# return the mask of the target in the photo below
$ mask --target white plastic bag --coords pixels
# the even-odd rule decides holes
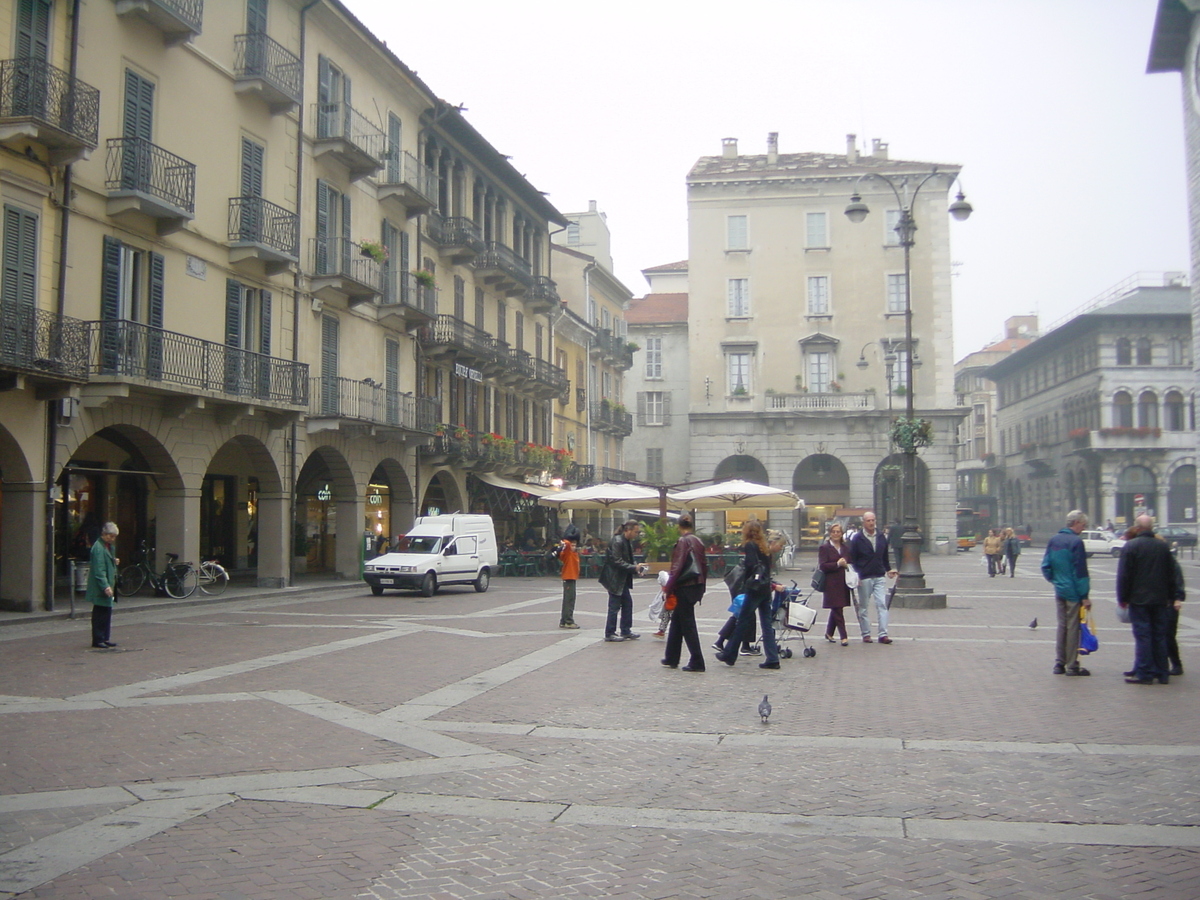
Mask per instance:
[[[662,613],[665,600],[664,592],[660,590],[655,596],[648,608],[647,612],[649,621],[653,623],[657,623]]]
[[[856,590],[859,584],[859,575],[853,567],[848,567],[845,571],[845,579],[846,587],[852,591]]]

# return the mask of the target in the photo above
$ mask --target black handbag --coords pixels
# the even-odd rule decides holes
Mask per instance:
[[[818,567],[814,571],[811,580],[811,586],[814,590],[823,592],[825,588],[827,573]]]
[[[732,596],[736,596],[744,592],[744,584],[746,577],[745,568],[743,562],[739,562],[725,574],[724,580]]]
[[[687,555],[687,560],[680,571],[674,584],[678,587],[692,584],[700,580],[701,576],[701,571],[693,550],[689,548]]]

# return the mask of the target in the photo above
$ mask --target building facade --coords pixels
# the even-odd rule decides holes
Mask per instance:
[[[338,1],[249,0],[239,4],[145,2],[72,4],[58,0],[15,0],[0,15],[12,48],[0,64],[0,179],[5,219],[0,411],[0,603],[15,610],[47,607],[75,557],[108,519],[121,525],[118,555],[127,563],[145,551],[216,559],[264,585],[281,585],[302,571],[358,577],[361,558],[426,511],[490,511],[509,538],[533,524],[536,493],[570,468],[571,455],[554,444],[554,410],[570,393],[570,378],[556,359],[552,324],[562,305],[550,273],[550,231],[568,221],[452,107],[444,103]]]
[[[1003,458],[1003,478],[999,489],[1002,524],[1027,524],[1042,538],[1061,528],[1067,510],[1081,508],[1097,523],[1112,522],[1118,529],[1130,524],[1136,515],[1147,511],[1163,523],[1186,525],[1196,523],[1194,384],[1192,374],[1192,324],[1188,280],[1180,272],[1154,278],[1136,277],[1089,303],[1083,311],[985,370],[997,388],[998,454]]]
[[[934,441],[918,458],[918,520],[927,538],[954,535],[954,438],[961,412],[954,404],[953,386],[949,236],[946,196],[959,167],[889,159],[886,144],[875,140],[871,154],[861,155],[851,135],[844,154],[781,153],[772,134],[765,155],[740,155],[735,140],[726,139],[720,156],[700,158],[687,177],[689,221],[690,472],[694,479],[734,475],[795,490],[808,504],[803,520],[772,512],[771,524],[817,541],[827,520],[843,511],[875,507],[884,522],[900,518],[901,458],[891,447],[889,427],[905,403],[905,358],[913,352],[916,414],[933,423]],[[920,230],[912,254],[913,347],[905,338],[905,255],[895,231],[900,209],[890,188],[870,174],[882,174],[909,188],[936,169],[936,174],[916,197],[914,215]],[[843,214],[856,191],[873,211],[866,221],[855,225]]]

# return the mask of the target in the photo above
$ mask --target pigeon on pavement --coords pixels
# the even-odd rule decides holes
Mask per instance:
[[[1036,629],[1038,626],[1038,621],[1036,617],[1030,622],[1029,627],[1031,629]]]
[[[758,712],[761,717],[763,723],[767,724],[772,711],[772,707],[768,700],[768,695],[764,695],[763,699],[758,706]]]

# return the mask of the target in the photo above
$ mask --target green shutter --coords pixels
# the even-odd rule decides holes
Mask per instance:
[[[146,371],[149,378],[156,379],[162,377],[163,367],[163,345],[164,337],[162,332],[164,317],[165,259],[160,253],[148,253],[150,271],[148,305],[148,324],[151,330],[147,331],[147,348]]]
[[[247,0],[247,32],[253,34],[265,34],[267,30],[267,0]]]
[[[317,274],[328,274],[328,256],[329,220],[330,190],[328,184],[319,178],[317,184],[316,208],[315,251],[314,268]]]
[[[16,58],[33,58],[44,62],[48,60],[49,50],[50,17],[52,13],[50,0],[18,0],[17,11]]]

